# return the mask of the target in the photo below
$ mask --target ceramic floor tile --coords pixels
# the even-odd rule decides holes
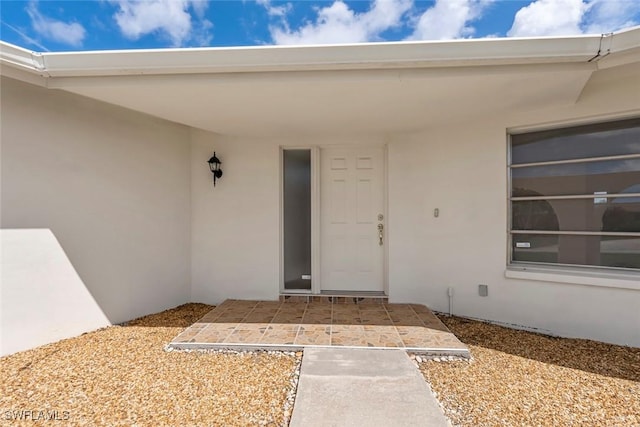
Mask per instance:
[[[212,343],[223,342],[226,337],[235,329],[236,325],[235,323],[233,324],[212,324],[206,327],[191,340],[193,342]]]
[[[342,305],[338,304],[334,304],[332,308],[333,313],[338,313],[342,314],[343,313],[348,314],[353,313],[357,313],[360,311],[357,305],[350,305],[346,304]]]
[[[228,300],[219,305],[177,336],[172,342],[193,345],[200,343],[225,345],[230,344],[254,346],[261,344],[269,345],[328,346],[341,346],[386,348],[437,349],[466,350],[466,348],[426,306],[415,304],[397,304],[379,303],[349,304],[347,299],[333,298],[333,304],[325,297],[322,301],[307,303],[305,296],[303,302],[292,302]]]
[[[350,316],[338,315],[334,315],[332,318],[331,323],[334,325],[358,325],[362,324],[362,322],[359,316]]]
[[[368,346],[379,347],[389,347],[400,348],[404,347],[404,344],[397,332],[388,332],[384,333],[368,332],[365,331],[364,338]]]
[[[308,301],[309,297],[305,296],[285,296],[284,299],[284,303],[305,303]]]
[[[306,304],[300,305],[302,304],[292,304],[294,303],[288,304],[284,303],[280,308],[278,312],[279,313],[304,313],[306,310]]]
[[[258,343],[264,335],[266,328],[262,328],[260,329],[237,329],[232,332],[225,338],[224,343]]]
[[[274,317],[271,321],[272,324],[300,324],[302,321],[302,315],[288,315],[280,313]]]
[[[247,313],[254,309],[254,308],[257,303],[249,303],[245,301],[237,301],[237,300],[226,306],[221,309],[225,312],[233,311],[236,312],[242,312]]]
[[[445,332],[449,332],[448,328],[434,315],[430,313],[418,313],[418,316],[423,322],[427,328],[441,331]]]
[[[389,312],[413,312],[413,310],[409,304],[383,304],[383,307]]]
[[[259,342],[263,344],[279,344],[290,345],[294,344],[298,331],[299,325],[270,325],[265,331]]]
[[[361,312],[361,323],[364,325],[392,325],[392,320],[386,314],[371,312]]]
[[[330,305],[325,305],[321,306],[315,305],[311,305],[305,310],[305,314],[324,315],[331,315],[332,311],[332,309]]]
[[[201,329],[197,329],[189,328],[183,332],[173,339],[174,342],[191,342],[194,337],[201,332]]]
[[[425,325],[420,318],[415,315],[405,316],[396,316],[392,314],[390,317],[394,325],[401,326],[419,326],[423,327]]]
[[[396,328],[402,340],[406,347],[416,347],[435,348],[440,347],[438,335],[429,332],[426,328],[409,326],[397,326]]]
[[[281,302],[277,301],[261,301],[256,305],[255,309],[263,309],[261,308],[273,309],[278,310],[282,304]]]
[[[211,310],[200,319],[199,322],[204,322],[202,323],[210,322],[216,319],[220,316],[223,311],[224,310],[218,310],[220,309],[216,308],[212,310]]]
[[[416,304],[409,304],[410,307],[417,313],[431,313],[431,312],[428,307],[424,306],[426,305]]]
[[[220,304],[216,306],[216,309],[220,310],[221,309],[225,309],[233,305],[234,300],[227,299]]]
[[[385,308],[382,304],[358,304],[358,309],[361,311],[370,311],[387,312]]]
[[[331,329],[331,345],[340,346],[368,346],[364,336],[364,327],[357,325],[345,326],[333,325]]]
[[[280,310],[280,306],[257,306],[250,312],[252,313],[256,312],[265,313],[276,313]]]
[[[246,314],[231,314],[223,313],[222,315],[217,318],[216,317],[215,323],[238,323],[242,321],[246,316]]]
[[[301,325],[295,340],[295,345],[329,345],[331,340],[331,326],[321,325]]]
[[[304,315],[305,311],[303,310],[281,310],[276,313],[276,316],[289,317],[300,317],[300,318]]]
[[[305,313],[305,315],[304,315],[301,323],[318,323],[318,322],[331,324],[332,315],[330,314],[309,314]]]
[[[269,323],[274,319],[275,315],[275,313],[255,313],[251,312],[247,317],[242,320],[242,323]]]

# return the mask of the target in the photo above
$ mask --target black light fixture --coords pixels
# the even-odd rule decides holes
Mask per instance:
[[[220,167],[221,163],[221,162],[214,151],[213,155],[208,161],[208,163],[211,171],[213,175],[213,180],[214,186],[215,188],[216,180],[219,179],[223,174],[223,172]]]

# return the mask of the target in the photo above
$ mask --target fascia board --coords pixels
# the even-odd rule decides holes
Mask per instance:
[[[525,38],[385,43],[350,45],[306,46],[278,46],[230,48],[174,49],[52,53],[43,54],[45,67],[51,77],[123,75],[291,71],[384,69],[395,68],[425,68],[463,66],[504,65],[585,62],[595,55],[599,47],[600,35],[569,37]]]
[[[0,59],[2,64],[48,77],[116,76],[175,74],[292,71],[357,70],[372,69],[435,68],[465,66],[514,65],[587,62],[605,47],[609,55],[599,59],[602,69],[608,64],[618,64],[614,57],[625,56],[625,61],[633,61],[636,55],[629,59],[628,54],[640,49],[640,26],[605,37],[598,35],[584,35],[564,37],[477,39],[357,44],[353,45],[285,46],[135,50],[37,53],[0,41]]]
[[[35,52],[4,42],[0,42],[0,65],[6,66],[41,75],[45,74],[45,72],[42,60],[42,54]]]
[[[624,52],[628,50],[636,50],[640,48],[640,26],[636,26],[625,30],[614,33],[611,37],[611,44],[610,48],[612,53]]]
[[[603,40],[600,54],[602,58],[598,58],[597,64],[599,69],[603,69],[615,67],[632,63],[636,63],[640,62],[640,26],[628,30],[613,34],[607,37],[603,37]]]

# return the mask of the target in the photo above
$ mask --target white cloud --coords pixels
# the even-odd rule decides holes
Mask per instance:
[[[590,0],[589,7],[584,16],[583,23],[584,32],[594,34],[609,32],[638,25],[638,20],[631,19],[635,14],[636,18],[640,12],[640,2],[637,0]]]
[[[507,35],[512,36],[544,36],[567,35],[586,33],[601,33],[610,32],[638,24],[631,17],[640,11],[640,4],[634,0],[536,0],[521,9],[516,13],[513,24]]]
[[[287,3],[283,5],[277,6],[273,5],[270,0],[257,0],[256,3],[262,6],[266,9],[269,16],[274,17],[278,17],[283,18],[291,11],[293,7],[291,3]]]
[[[81,46],[86,34],[85,28],[80,24],[76,22],[65,22],[48,17],[42,14],[39,10],[37,1],[30,1],[26,9],[30,18],[33,29],[43,37],[58,42],[73,46]]]
[[[581,0],[536,0],[516,13],[512,27],[507,34],[509,36],[534,36],[563,35],[580,34],[580,23],[585,12],[587,5]]]
[[[468,24],[479,18],[487,6],[492,3],[492,0],[436,0],[435,5],[424,12],[418,19],[413,34],[408,38],[415,40],[450,39],[473,35],[475,29]]]
[[[173,46],[182,46],[191,40],[200,45],[205,45],[209,43],[212,37],[210,31],[212,23],[204,18],[208,2],[200,0],[191,1],[187,0],[115,0],[119,8],[114,17],[123,35],[128,38],[135,40],[147,34],[156,33],[168,38]],[[192,21],[191,8],[193,10],[198,20],[195,30]]]
[[[317,19],[313,22],[307,22],[298,29],[292,31],[284,18],[281,23],[270,27],[271,36],[276,44],[322,44],[355,43],[378,40],[381,33],[389,29],[402,25],[402,16],[412,7],[412,0],[375,0],[368,12],[356,13],[340,0],[336,0],[329,6],[317,9]],[[268,1],[263,3],[269,5]]]

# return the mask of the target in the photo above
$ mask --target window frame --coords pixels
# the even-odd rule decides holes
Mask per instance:
[[[551,136],[556,132],[560,134],[570,134],[572,129],[583,129],[582,134],[588,134],[590,129],[610,125],[609,129],[620,128],[619,124],[623,122],[640,122],[640,116],[633,116],[629,117],[609,117],[598,121],[580,122],[564,122],[551,127],[508,128],[506,132],[507,146],[507,241],[507,267],[526,270],[527,268],[575,271],[592,271],[628,273],[640,273],[640,268],[558,263],[530,261],[514,261],[514,254],[513,239],[515,235],[522,234],[549,235],[576,235],[585,236],[590,235],[601,236],[640,237],[640,232],[572,231],[513,230],[513,202],[531,200],[560,200],[593,199],[603,196],[596,194],[584,194],[541,196],[519,196],[513,197],[512,174],[512,169],[541,166],[585,163],[612,160],[640,159],[640,153],[618,155],[577,158],[513,164],[512,158],[513,136],[542,132],[548,132]],[[606,197],[630,198],[635,197],[640,197],[640,193],[608,193]]]

